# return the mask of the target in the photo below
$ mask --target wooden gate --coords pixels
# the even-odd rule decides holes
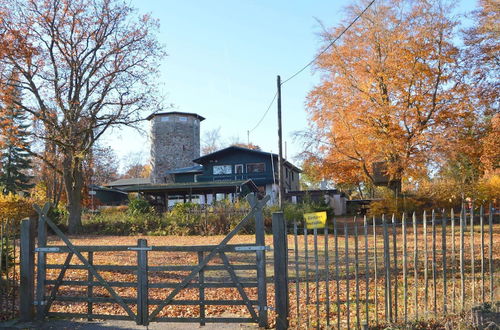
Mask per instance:
[[[265,257],[267,248],[264,241],[264,227],[262,210],[269,197],[259,200],[253,195],[249,195],[247,199],[252,209],[231,232],[217,245],[197,246],[150,246],[145,239],[139,239],[136,246],[90,246],[74,245],[47,216],[49,203],[42,208],[34,206],[38,213],[38,245],[34,250],[37,255],[36,280],[36,294],[33,302],[34,277],[34,255],[31,248],[34,228],[27,221],[23,219],[21,241],[21,276],[25,283],[24,294],[21,298],[21,319],[26,320],[33,318],[33,309],[36,309],[36,319],[41,320],[51,316],[76,318],[134,320],[138,325],[147,325],[151,322],[197,322],[203,325],[210,322],[223,323],[257,323],[263,327],[268,326]],[[153,252],[197,253],[197,262],[193,265],[150,265],[147,255]],[[220,306],[222,305],[244,305],[248,311],[248,317],[210,317],[206,312],[208,306]],[[136,255],[137,261],[135,265],[108,265],[96,262],[97,253],[120,253],[128,252]],[[251,218],[255,218],[255,244],[227,244],[248,222]],[[238,291],[240,300],[205,299],[206,291],[215,288],[232,288]],[[197,306],[199,315],[192,317],[170,315],[167,306]],[[65,312],[55,312],[50,309],[55,301],[86,304],[85,311],[78,310],[72,311],[69,304]],[[117,305],[125,312],[120,314],[112,313],[94,313],[95,304],[109,303]],[[252,262],[234,264],[230,260],[228,253],[254,253],[255,257]],[[204,274],[209,271],[227,272],[229,280],[221,282],[209,282]],[[105,279],[104,272],[118,275],[128,272],[135,275],[135,281],[122,281]],[[47,264],[47,253],[67,254],[63,264]],[[60,246],[47,244],[47,225],[65,244]],[[65,275],[70,268],[86,272],[86,280],[67,279]],[[198,299],[187,299],[177,298],[185,290],[198,290]],[[242,281],[237,274],[238,271],[254,271],[255,275],[252,281]],[[73,288],[84,295],[60,294],[61,286]],[[132,297],[122,295],[117,288],[132,288],[136,294]],[[170,272],[180,278],[177,282],[156,280],[170,277],[163,275]],[[151,290],[163,290],[163,298],[151,297]],[[245,289],[257,291],[257,299],[250,299]],[[59,272],[56,279],[47,277],[47,270]],[[179,277],[179,272],[188,272],[186,276]],[[75,258],[79,263],[71,263]],[[215,258],[220,263],[214,264]],[[104,289],[107,295],[101,294]]]

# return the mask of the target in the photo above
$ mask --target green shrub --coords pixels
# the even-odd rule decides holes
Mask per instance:
[[[149,213],[153,210],[152,209],[149,203],[145,200],[141,198],[130,199],[128,206],[128,213],[132,215],[144,214]]]

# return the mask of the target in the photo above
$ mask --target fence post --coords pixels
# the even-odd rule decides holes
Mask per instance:
[[[38,251],[37,262],[37,278],[36,301],[37,307],[36,316],[38,321],[43,321],[45,317],[45,291],[46,269],[46,253],[43,251]],[[47,243],[47,228],[45,216],[42,210],[42,213],[39,213],[38,220],[38,248],[42,248],[46,247]]]
[[[21,221],[20,260],[20,321],[26,322],[28,321],[32,321],[34,317],[34,287],[35,283],[34,278],[34,252],[35,232],[34,228],[35,220],[27,218]]]
[[[148,304],[148,264],[147,243],[147,239],[138,239],[138,257],[137,286],[137,300],[138,304],[137,309],[137,318],[136,323],[139,325],[148,325],[149,321]]]
[[[266,274],[265,260],[266,256],[264,250],[258,250],[256,253],[257,275],[258,279],[258,300],[259,310],[258,321],[259,327],[268,327],[267,297]],[[255,220],[255,231],[256,245],[261,246],[265,246],[265,236],[264,219],[262,210],[263,206],[256,199],[255,195],[249,195],[250,202],[253,198],[254,202],[249,203],[253,206],[256,202],[258,204],[254,214]]]
[[[285,220],[282,212],[274,212],[272,216],[273,248],[274,246],[274,273],[275,293],[276,315],[276,329],[280,330],[283,329],[288,329],[289,302],[288,289],[287,258],[287,241]]]

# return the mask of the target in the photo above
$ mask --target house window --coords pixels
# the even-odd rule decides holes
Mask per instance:
[[[161,117],[161,121],[164,122],[169,121],[169,117]]]
[[[243,172],[243,164],[238,164],[236,165],[235,166],[235,173],[238,174],[242,174]]]
[[[265,164],[263,163],[250,163],[248,164],[247,165],[247,173],[260,173],[265,172]]]
[[[285,170],[285,176],[288,180],[289,175],[289,171],[287,167]]]
[[[179,121],[186,122],[187,121],[187,117],[179,117]]]
[[[217,166],[213,166],[213,173],[214,175],[218,175],[231,174],[232,168],[232,166],[230,165],[215,165]]]
[[[294,180],[294,173],[292,170],[291,173],[292,180]]]

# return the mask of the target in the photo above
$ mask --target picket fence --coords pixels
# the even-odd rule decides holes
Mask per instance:
[[[290,326],[298,328],[364,328],[385,324],[407,324],[424,320],[438,319],[470,310],[474,305],[486,310],[498,309],[498,279],[494,269],[498,268],[500,248],[500,228],[494,208],[490,205],[485,212],[482,205],[475,214],[473,209],[463,209],[458,215],[453,211],[425,212],[421,215],[363,218],[340,222],[333,218],[324,229],[306,229],[301,220],[289,221],[288,255],[289,313]]]

